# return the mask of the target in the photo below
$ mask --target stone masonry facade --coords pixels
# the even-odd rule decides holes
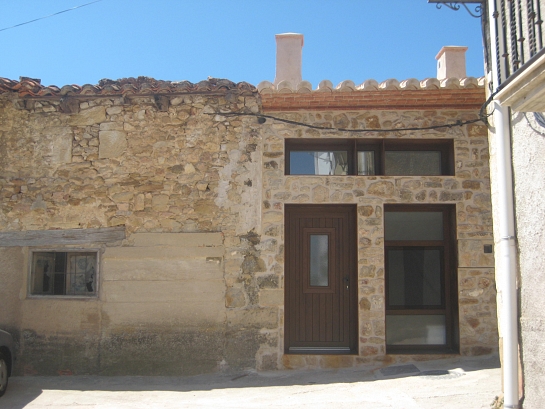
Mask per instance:
[[[284,347],[268,349],[272,360],[277,359],[280,367],[314,367],[349,366],[364,362],[392,362],[419,358],[408,355],[385,355],[385,278],[383,210],[386,203],[421,204],[454,204],[456,208],[456,226],[457,234],[460,353],[464,355],[488,354],[497,352],[496,298],[493,254],[483,254],[483,245],[493,245],[487,129],[481,122],[460,127],[417,131],[377,133],[371,130],[416,127],[475,119],[478,111],[463,106],[484,102],[481,88],[472,89],[474,93],[451,89],[425,94],[414,90],[406,99],[396,84],[392,92],[376,87],[371,92],[342,90],[343,84],[326,92],[317,91],[298,93],[294,90],[270,91],[266,84],[261,88],[264,112],[290,121],[306,123],[321,127],[347,129],[369,129],[369,133],[354,133],[312,129],[268,120],[263,126],[263,226],[262,243],[266,244],[262,253],[269,274],[275,274],[281,283],[283,274],[284,205],[289,203],[310,204],[356,204],[358,217],[358,256],[359,354],[355,356],[275,354]],[[454,139],[455,175],[434,177],[368,176],[285,176],[285,156],[284,147],[286,138],[344,138],[440,139],[449,138]],[[430,110],[403,109],[413,98]],[[271,305],[271,290],[262,290],[263,304]],[[280,288],[276,293],[278,309],[283,309],[283,292]],[[278,340],[283,341],[283,323],[278,328]],[[443,109],[448,104],[457,105],[463,109]]]
[[[270,340],[260,331],[263,326],[278,327],[278,309],[258,307],[257,295],[260,284],[254,274],[265,265],[258,256],[261,185],[260,178],[261,150],[258,123],[250,118],[226,118],[217,113],[242,110],[257,113],[261,108],[255,87],[226,81],[207,81],[197,84],[174,84],[139,78],[116,83],[117,89],[105,84],[90,91],[71,89],[69,95],[51,95],[22,98],[25,92],[45,88],[28,80],[16,84],[28,88],[5,92],[0,98],[1,196],[0,229],[4,232],[125,227],[126,240],[73,246],[44,246],[40,248],[98,248],[101,259],[98,297],[89,299],[30,297],[28,293],[29,247],[2,247],[0,259],[12,268],[3,269],[0,296],[8,305],[0,323],[18,337],[20,358],[17,372],[55,374],[59,372],[121,374],[189,374],[213,371],[225,367],[255,367],[256,351]]]
[[[481,123],[422,131],[398,131],[378,134],[372,130],[426,126],[478,118],[478,103],[484,102],[484,89],[474,81],[443,90],[435,86],[410,91],[424,108],[403,105],[402,90],[396,84],[374,89],[375,96],[354,87],[316,91],[272,91],[247,84],[213,79],[198,84],[165,82],[141,78],[103,82],[97,86],[43,87],[36,80],[0,81],[0,234],[78,229],[124,228],[125,239],[69,245],[41,245],[39,249],[95,249],[100,257],[97,296],[84,299],[30,296],[28,283],[32,245],[1,246],[0,298],[7,301],[0,325],[14,333],[20,350],[16,374],[58,374],[69,373],[185,375],[237,368],[268,369],[351,366],[364,363],[383,364],[415,358],[409,355],[386,355],[385,342],[384,253],[383,209],[385,203],[438,203],[456,205],[457,256],[460,354],[472,356],[497,352],[497,334],[493,254],[483,254],[483,244],[493,244],[488,157],[487,129]],[[284,205],[291,203],[348,203],[358,205],[358,355],[288,355],[283,353],[284,291]],[[285,138],[341,138],[454,139],[455,175],[427,177],[369,176],[285,176]],[[312,129],[267,118],[264,124],[255,118],[261,114],[324,127],[370,130],[360,133]],[[297,101],[305,104],[318,92],[320,103],[301,107]]]

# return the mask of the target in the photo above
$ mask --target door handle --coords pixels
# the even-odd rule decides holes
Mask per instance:
[[[347,276],[345,276],[343,280],[346,286],[347,291],[349,288],[349,277]]]

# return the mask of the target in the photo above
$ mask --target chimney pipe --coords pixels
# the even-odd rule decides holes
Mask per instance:
[[[285,33],[275,35],[277,45],[276,62],[276,76],[274,82],[275,87],[282,81],[286,80],[290,82],[294,87],[302,81],[302,49],[304,42],[304,37],[302,34],[294,33]]]
[[[455,77],[459,79],[466,77],[466,64],[465,53],[469,47],[461,46],[444,46],[435,57],[437,61],[437,79],[440,80]]]

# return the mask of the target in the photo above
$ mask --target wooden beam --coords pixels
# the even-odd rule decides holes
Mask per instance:
[[[0,232],[0,247],[46,246],[55,245],[66,245],[111,242],[126,239],[125,226],[112,227],[91,229],[42,230],[24,231]]]

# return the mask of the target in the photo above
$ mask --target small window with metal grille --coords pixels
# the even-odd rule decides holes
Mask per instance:
[[[97,283],[98,257],[98,251],[36,251],[32,253],[31,275],[30,280],[30,294],[44,296],[94,296],[97,294],[96,287]]]

